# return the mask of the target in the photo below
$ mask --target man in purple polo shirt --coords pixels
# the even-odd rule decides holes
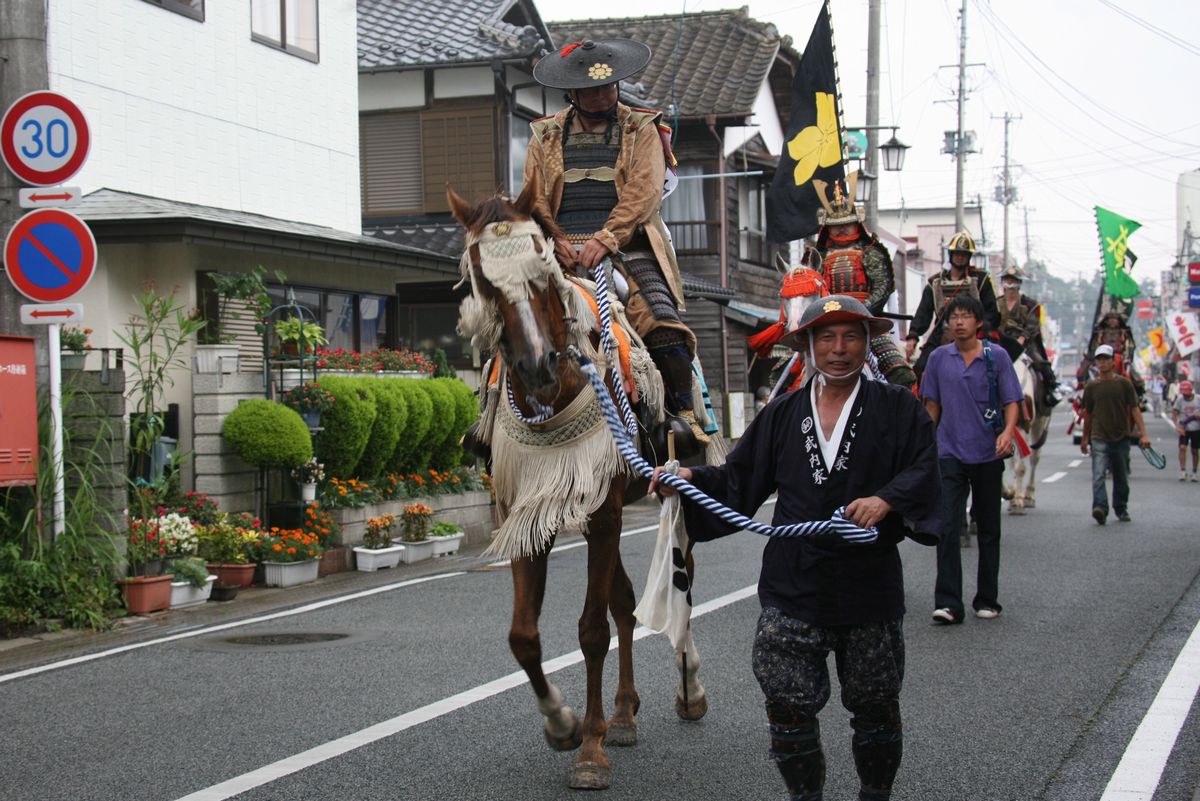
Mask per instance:
[[[936,348],[930,356],[919,387],[925,406],[936,427],[943,502],[942,537],[938,544],[938,560],[933,621],[938,624],[959,624],[964,616],[960,536],[965,520],[968,491],[972,492],[974,516],[978,529],[979,551],[977,585],[973,606],[977,618],[993,619],[999,616],[998,586],[1003,459],[1011,452],[1022,392],[1010,358],[1002,347],[993,347],[977,337],[985,316],[981,302],[965,293],[950,300],[946,314],[949,331],[954,341]]]

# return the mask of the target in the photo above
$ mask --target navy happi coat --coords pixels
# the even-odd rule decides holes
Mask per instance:
[[[753,421],[721,467],[693,467],[693,484],[723,504],[751,516],[772,493],[779,493],[771,525],[829,519],[835,510],[858,498],[878,495],[894,509],[879,523],[879,541],[869,545],[846,544],[833,534],[815,539],[772,537],[764,550],[759,586],[760,601],[802,621],[826,627],[897,619],[904,614],[903,573],[897,544],[907,536],[925,545],[936,544],[940,530],[940,480],[934,425],[919,400],[908,389],[863,378],[832,465],[825,463],[817,439],[809,384],[770,403]],[[714,539],[737,530],[686,499],[683,504],[689,536],[698,541]]]

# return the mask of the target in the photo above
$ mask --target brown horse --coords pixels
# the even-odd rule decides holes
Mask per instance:
[[[493,422],[480,427],[482,438],[492,446],[494,487],[501,524],[490,551],[510,558],[515,589],[509,645],[534,690],[548,743],[558,751],[581,747],[568,782],[575,789],[603,789],[611,784],[611,767],[604,745],[635,745],[640,701],[633,678],[634,592],[619,553],[623,503],[644,496],[646,484],[635,477],[621,458],[600,415],[595,392],[566,350],[570,344],[602,363],[592,307],[560,269],[538,223],[531,217],[532,195],[528,187],[514,203],[498,195],[473,208],[448,186],[447,195],[453,215],[468,229],[461,271],[473,290],[460,307],[459,329],[483,352],[498,354],[503,361]],[[548,557],[557,533],[583,528],[588,548],[586,599],[577,629],[586,669],[586,707],[582,724],[543,672],[538,622],[546,586]],[[681,717],[697,720],[707,708],[706,697],[696,678],[699,658],[689,653],[675,705]],[[611,637],[608,619],[610,611],[617,627],[619,675],[613,716],[605,722],[602,698],[602,672]]]

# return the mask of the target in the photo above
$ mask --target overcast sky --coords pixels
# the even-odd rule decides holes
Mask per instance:
[[[984,64],[968,69],[967,129],[975,131],[980,153],[968,157],[964,195],[983,197],[988,237],[999,245],[1002,237],[1002,207],[992,200],[1003,162],[1003,114],[1021,116],[1010,128],[1012,175],[1020,197],[1010,209],[1010,250],[1024,261],[1024,210],[1028,209],[1031,254],[1065,279],[1099,270],[1100,255],[1091,206],[1100,205],[1144,224],[1130,241],[1139,258],[1133,277],[1159,279],[1159,271],[1173,263],[1177,250],[1175,185],[1180,173],[1200,168],[1200,1],[1176,0],[969,0],[967,15],[967,62]],[[952,157],[940,154],[944,131],[955,129],[957,68],[941,68],[957,64],[960,0],[883,0],[880,123],[899,125],[898,138],[912,146],[902,173],[881,172],[881,207],[953,206],[956,173]],[[846,126],[865,123],[866,0],[831,0]],[[820,0],[750,0],[750,16],[773,24],[802,50],[821,4]],[[679,14],[737,8],[731,0],[605,0],[603,17]],[[544,20],[581,19],[578,0],[535,0]]]

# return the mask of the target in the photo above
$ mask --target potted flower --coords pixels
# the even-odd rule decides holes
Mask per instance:
[[[255,566],[249,557],[249,550],[256,545],[258,537],[257,520],[249,519],[250,515],[244,515],[247,519],[243,521],[240,515],[235,516],[222,514],[214,524],[197,528],[198,553],[207,563],[207,570],[217,576],[216,587],[222,589],[229,587],[248,587],[252,583]]]
[[[403,507],[403,517],[404,527],[402,539],[405,547],[402,557],[406,564],[432,557],[434,549],[434,542],[428,538],[428,534],[433,514],[432,508],[425,504],[417,502]]]
[[[176,512],[170,512],[157,518],[156,523],[158,530],[158,535],[165,557],[169,560],[176,558],[191,556],[197,552],[198,540],[195,526],[189,518]]]
[[[94,346],[88,341],[88,337],[94,330],[90,328],[65,327],[60,331],[60,363],[63,370],[82,370],[85,365],[87,351],[92,350]]]
[[[287,355],[298,355],[302,352],[306,354],[313,352],[317,346],[329,344],[324,335],[324,329],[318,323],[305,321],[298,317],[289,317],[277,321],[274,326],[275,332],[281,342],[281,351]]]
[[[321,387],[315,382],[306,382],[289,389],[283,393],[281,400],[287,406],[297,411],[311,430],[319,427],[322,413],[332,411],[336,401],[335,396],[329,391]]]
[[[156,521],[131,517],[128,528],[126,557],[129,576],[118,581],[126,607],[131,614],[142,615],[168,608],[170,600],[170,576],[159,575],[165,550],[160,540]]]
[[[434,557],[456,554],[459,549],[460,544],[465,535],[462,528],[454,524],[442,521],[436,521],[430,528],[429,535],[434,543]]]
[[[324,465],[317,461],[315,457],[311,457],[305,462],[293,468],[290,472],[292,478],[299,483],[301,491],[301,501],[310,502],[315,500],[317,483],[324,480]]]
[[[205,321],[205,327],[199,332],[196,350],[196,370],[201,373],[236,372],[238,368],[238,350],[233,322],[241,318],[243,312],[248,312],[255,321],[255,329],[260,336],[266,330],[264,322],[271,310],[271,300],[263,279],[268,271],[261,266],[256,266],[248,272],[208,272],[211,288],[201,294],[201,303],[204,310],[200,315]],[[281,282],[287,278],[278,270],[275,277]],[[208,311],[215,298],[215,314]]]
[[[315,580],[318,576],[318,561],[322,549],[317,537],[300,529],[281,529],[273,527],[259,537],[259,546],[264,567],[265,584],[269,586],[286,587]]]
[[[195,557],[187,557],[171,562],[168,571],[172,579],[169,609],[180,609],[204,604],[208,600],[217,577],[209,573],[203,560]]]
[[[385,514],[367,519],[367,526],[362,546],[354,547],[357,570],[364,572],[372,572],[378,569],[393,567],[398,564],[405,546],[392,544],[391,530],[398,516],[392,514]]]

